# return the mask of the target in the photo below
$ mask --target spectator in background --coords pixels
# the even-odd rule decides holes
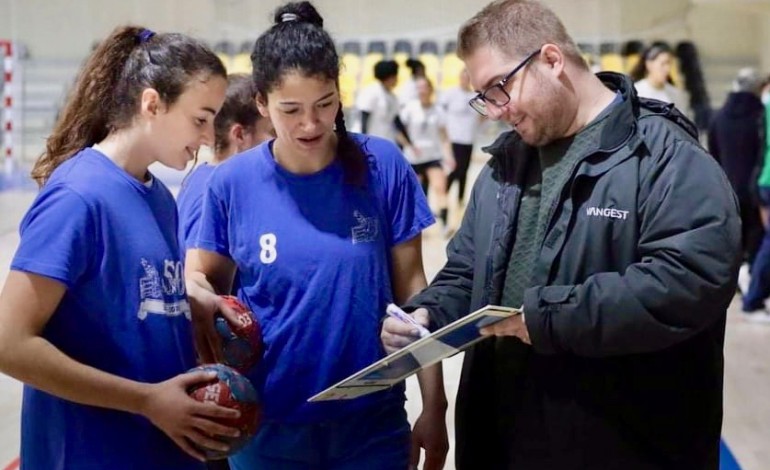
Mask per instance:
[[[697,48],[694,43],[687,41],[681,41],[676,48],[676,57],[678,58],[679,66],[683,79],[685,89],[689,95],[689,103],[695,123],[699,130],[703,135],[703,143],[705,144],[705,136],[711,121],[713,112],[711,107],[709,94],[706,86]]]
[[[381,60],[374,65],[374,76],[378,80],[360,91],[356,105],[361,114],[361,132],[367,134],[385,138],[405,147],[409,145],[410,141],[404,127],[399,118],[399,102],[393,91],[397,84],[399,64],[393,60]]]
[[[640,59],[630,74],[639,97],[656,99],[668,103],[673,103],[682,113],[689,115],[690,111],[687,94],[671,83],[671,72],[673,65],[674,55],[672,50],[666,43],[657,42],[645,49]]]
[[[762,138],[763,143],[762,154],[762,166],[758,180],[758,189],[760,204],[760,215],[763,227],[770,225],[770,75],[763,80],[761,87],[760,97],[764,110],[764,116]],[[765,198],[762,194],[763,190],[767,192]]]
[[[710,152],[721,164],[739,200],[742,225],[743,262],[748,264],[743,268],[744,273],[753,261],[763,237],[763,232],[756,193],[756,178],[762,150],[762,125],[764,108],[759,97],[759,80],[754,68],[745,68],[740,70],[732,85],[733,91],[729,94],[723,107],[716,114],[708,132],[708,144]],[[747,293],[745,284],[741,290]]]
[[[434,208],[438,210],[439,217],[441,221],[444,235],[449,234],[447,201],[446,193],[447,187],[447,176],[442,163],[449,162],[448,166],[453,167],[450,145],[445,126],[445,116],[442,108],[434,104],[434,87],[427,77],[420,77],[415,80],[418,98],[406,103],[400,113],[401,119],[412,139],[413,145],[406,149],[405,155],[420,181],[426,196],[429,188],[436,199],[433,204]]]
[[[744,284],[742,290],[744,294],[742,307],[744,312],[748,314],[747,318],[755,321],[770,322],[770,315],[766,310],[764,302],[770,295],[770,232],[768,228],[770,224],[770,143],[767,138],[770,133],[770,78],[767,78],[762,87],[761,100],[763,104],[764,114],[762,147],[763,155],[763,164],[758,180],[758,198],[761,222],[765,232],[762,241],[751,268],[750,285],[747,280],[748,276],[744,267],[739,278],[739,285]],[[746,291],[745,284],[749,286]]]
[[[476,94],[472,89],[467,71],[464,68],[460,75],[459,86],[451,88],[442,93],[439,98],[439,104],[445,111],[446,130],[450,141],[455,163],[453,171],[449,174],[447,184],[447,192],[451,189],[452,184],[456,181],[458,185],[458,203],[463,207],[467,176],[470,163],[474,141],[483,118],[468,105],[470,101]]]
[[[426,72],[424,63],[417,59],[410,58],[406,61],[406,65],[411,71],[411,78],[402,86],[399,97],[399,101],[402,106],[408,103],[419,99],[419,95],[417,87],[417,80],[426,77]]]

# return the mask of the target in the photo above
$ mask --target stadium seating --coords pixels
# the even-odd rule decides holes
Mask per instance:
[[[400,87],[410,79],[411,75],[411,71],[406,64],[408,59],[413,56],[413,46],[411,42],[404,39],[394,41],[393,58],[399,65],[398,78],[398,84],[395,93],[398,95],[400,91]]]
[[[631,40],[623,44],[621,53],[624,58],[624,73],[629,74],[639,61],[641,52],[644,48],[644,44],[638,40]]]
[[[229,73],[242,73],[251,75],[252,71],[251,53],[253,48],[254,41],[243,41],[239,50],[231,59],[232,69]]]
[[[233,43],[226,40],[217,42],[214,46],[213,49],[215,53],[220,59],[229,73],[232,68],[232,57],[234,54],[236,49]]]
[[[359,84],[361,75],[362,63],[361,54],[362,50],[361,45],[358,41],[346,41],[342,46],[340,79],[339,83],[343,107],[348,108],[354,106],[356,94],[359,88]]]
[[[623,58],[620,53],[620,49],[617,43],[606,42],[599,45],[600,58],[600,69],[603,71],[609,71],[623,73],[626,71],[625,70]]]
[[[587,65],[593,70],[599,69],[600,64],[599,63],[599,57],[598,50],[595,44],[591,43],[578,43],[577,45],[582,56]]]
[[[401,86],[411,78],[411,71],[406,64],[408,58],[416,58],[425,65],[426,75],[436,86],[437,91],[442,91],[459,85],[459,76],[465,65],[457,56],[457,41],[452,39],[441,43],[433,39],[414,40],[401,37],[392,41],[372,40],[367,42],[353,39],[347,40],[338,45],[341,65],[339,84],[343,106],[349,108],[354,106],[357,93],[362,88],[374,82],[374,65],[380,60],[391,58],[399,64],[399,83],[395,91],[398,95]],[[628,73],[639,60],[639,55],[645,44],[637,39],[624,42],[603,42],[599,44],[590,42],[582,42],[578,44],[582,56],[592,69]],[[229,41],[223,40],[214,44],[214,50],[226,65],[229,73],[251,73],[251,65],[250,54],[253,47],[253,40],[243,41],[238,49]],[[673,82],[680,87],[684,85],[677,59],[671,73]],[[387,53],[392,45],[391,56]]]
[[[420,44],[419,49],[418,58],[425,66],[426,75],[433,84],[438,83],[438,77],[441,66],[439,59],[439,51],[437,42],[433,40],[423,40]]]
[[[444,54],[441,63],[441,80],[439,88],[440,90],[444,90],[459,86],[459,76],[465,66],[463,62],[458,57],[456,53],[457,45],[456,41],[448,41],[445,46]]]
[[[383,41],[378,40],[372,41],[368,44],[366,54],[363,59],[362,68],[362,79],[360,83],[360,87],[365,87],[375,81],[374,72],[374,65],[381,60],[385,58],[386,50],[386,43]]]

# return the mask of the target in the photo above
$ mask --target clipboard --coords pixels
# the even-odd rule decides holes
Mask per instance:
[[[390,388],[420,370],[435,364],[468,348],[484,338],[479,332],[480,328],[521,313],[521,309],[492,305],[488,305],[476,311],[389,355],[366,367],[308,399],[308,402],[351,399]]]

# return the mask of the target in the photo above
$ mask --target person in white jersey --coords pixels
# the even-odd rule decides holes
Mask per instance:
[[[467,104],[476,94],[471,87],[467,70],[463,69],[460,74],[459,85],[443,92],[439,97],[438,104],[445,112],[446,130],[451,144],[452,154],[455,162],[453,171],[449,175],[447,181],[447,193],[451,188],[453,183],[458,182],[458,203],[462,207],[464,203],[464,197],[468,173],[474,142],[480,126],[484,119]]]
[[[411,144],[408,134],[399,118],[399,102],[393,91],[397,85],[399,64],[393,60],[381,60],[374,65],[374,74],[377,82],[373,83],[362,90],[357,100],[356,107],[360,111],[361,127],[362,133],[385,138],[398,144],[402,147],[407,147]]]
[[[400,116],[412,141],[412,145],[405,148],[405,155],[421,182],[424,191],[428,194],[428,188],[436,198],[433,205],[437,211],[442,222],[445,234],[448,233],[448,216],[446,190],[447,186],[447,176],[441,162],[447,162],[448,167],[453,165],[448,137],[446,132],[444,111],[433,100],[434,90],[430,80],[425,77],[419,77],[415,81],[418,98],[407,103],[401,111]]]

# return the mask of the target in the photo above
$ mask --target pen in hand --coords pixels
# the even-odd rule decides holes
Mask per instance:
[[[431,334],[429,330],[419,323],[410,315],[405,312],[395,304],[391,303],[386,306],[386,313],[390,316],[395,318],[405,323],[415,326],[416,329],[420,338],[423,338]]]

